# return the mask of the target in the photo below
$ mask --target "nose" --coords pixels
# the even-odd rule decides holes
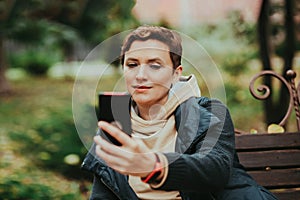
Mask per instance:
[[[136,75],[136,79],[139,80],[145,80],[146,78],[147,73],[146,72],[146,66],[144,65],[140,65],[138,68],[137,74]]]

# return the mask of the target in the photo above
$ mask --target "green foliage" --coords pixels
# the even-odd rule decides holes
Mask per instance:
[[[80,169],[80,165],[87,151],[80,139],[77,133],[73,120],[71,102],[72,82],[64,81],[58,81],[46,79],[42,80],[38,79],[34,81],[31,78],[22,82],[22,87],[18,86],[18,97],[13,98],[5,103],[0,105],[1,114],[7,116],[0,118],[1,127],[11,140],[19,144],[15,151],[20,154],[24,155],[32,164],[41,168],[57,172],[69,178],[79,179],[90,178],[85,172]],[[65,158],[72,158],[71,161]]]
[[[59,54],[54,52],[53,52],[50,57],[48,52],[44,49],[32,48],[27,50],[19,52],[20,53],[11,54],[9,58],[9,63],[10,61],[11,66],[24,69],[28,72],[33,75],[45,75],[51,66],[60,59],[60,58]]]
[[[242,52],[231,53],[226,56],[225,57],[223,60],[222,67],[229,75],[234,76],[238,76],[242,74],[243,73],[247,72],[248,65],[247,65],[249,61],[255,59],[257,56],[257,52],[253,51],[254,52],[249,51],[245,52],[241,51]]]
[[[46,33],[50,26],[46,24],[53,26],[55,23],[60,25],[61,30],[72,28],[87,41],[92,43],[97,44],[112,35],[133,27],[138,23],[131,14],[131,10],[135,3],[133,0],[127,1],[95,0],[81,1],[82,0],[64,1],[38,1],[32,0],[24,1],[18,0],[10,3],[8,1],[5,6],[0,6],[0,12],[5,13],[6,18],[0,22],[0,28],[6,33],[5,37],[10,37],[21,42],[28,41],[29,43],[41,41],[45,39]],[[10,7],[10,9],[5,9],[5,7]]]
[[[39,52],[26,56],[25,62],[18,64],[27,70],[31,73],[36,75],[45,74],[52,62],[49,50],[53,50],[60,51],[67,60],[71,60],[74,52],[76,42],[84,40],[88,43],[93,45],[98,44],[112,35],[128,29],[132,28],[138,24],[132,15],[131,10],[134,5],[134,1],[89,0],[85,1],[80,0],[66,1],[42,1],[30,0],[26,1],[20,0],[14,1],[5,1],[0,3],[0,11],[1,15],[0,22],[0,38],[1,42],[9,38],[18,43],[25,44],[31,48],[38,48],[45,53]],[[0,60],[6,60],[5,55],[1,52]]]
[[[2,199],[25,199],[37,199],[35,200],[42,199],[52,199],[55,197],[52,189],[46,186],[39,184],[32,183],[28,184],[24,183],[25,182],[19,179],[9,179],[7,178],[1,182],[0,183],[0,195]]]
[[[237,62],[241,63],[247,60],[253,59],[258,57],[257,38],[256,31],[256,27],[255,23],[246,22],[241,16],[242,16],[238,11],[234,11],[228,15],[228,19],[216,24],[202,24],[189,29],[185,30],[187,34],[196,40],[206,49],[208,53],[217,63],[221,63],[221,68],[227,58],[230,60],[225,62]]]
[[[256,27],[254,23],[250,23],[244,20],[243,16],[241,13],[241,11],[233,11],[229,13],[228,18],[228,23],[229,23],[235,37],[236,37],[240,40],[244,40],[245,41],[247,45],[252,45],[256,43],[257,39],[257,32]]]
[[[46,20],[32,21],[34,20],[25,19],[23,20],[16,21],[14,26],[11,30],[9,37],[15,39],[13,40],[19,41],[25,44],[34,45],[38,45],[42,44],[45,40],[49,29],[49,25],[50,25]]]
[[[226,92],[226,96],[228,105],[233,106],[241,103],[246,100],[246,95],[245,93],[249,91],[244,90],[244,88],[239,87],[241,86],[230,84],[232,83],[226,83],[225,86]]]
[[[80,199],[78,195],[79,194],[63,194],[55,189],[45,185],[33,182],[34,181],[30,180],[22,175],[16,174],[13,178],[9,177],[7,177],[2,180],[0,180],[0,195],[1,199],[6,200],[14,199],[15,200],[41,200],[39,199],[48,200],[58,199],[63,200],[72,199],[77,200],[75,199]]]
[[[228,56],[227,56],[223,64],[222,65],[223,69],[233,76],[236,76],[240,74],[246,70],[246,65],[248,60],[243,57],[243,55],[230,55]]]
[[[28,154],[29,158],[31,158],[34,163],[40,166],[57,171],[70,178],[81,178],[85,176],[80,169],[81,159],[71,165],[65,162],[64,163],[64,158],[70,154],[77,155],[78,158],[83,158],[86,153],[86,150],[77,134],[72,117],[72,112],[70,107],[66,108],[58,111],[48,110],[44,113],[45,117],[32,123],[32,127],[30,129],[14,131],[10,132],[9,136],[14,140],[18,142],[22,142],[21,152]]]
[[[1,199],[72,199],[76,200],[87,199],[83,191],[89,191],[88,187],[91,179],[91,174],[88,174],[80,169],[80,165],[83,158],[87,151],[81,142],[74,126],[71,107],[71,97],[73,82],[68,81],[43,78],[29,77],[18,81],[14,81],[15,93],[11,96],[0,97],[0,116],[0,152],[6,152],[0,155],[1,162],[0,167],[0,193]]]
[[[252,128],[261,129],[263,122],[263,109],[258,106],[262,104],[255,100],[251,95],[248,89],[250,80],[253,75],[257,73],[260,67],[260,63],[256,62],[258,59],[258,47],[256,41],[256,28],[255,23],[246,23],[238,12],[234,12],[229,15],[229,19],[218,24],[202,24],[186,30],[186,33],[197,41],[205,48],[210,56],[218,67],[218,69],[222,75],[226,92],[226,103],[229,109],[235,125],[235,127],[246,131]],[[201,87],[203,95],[205,95],[205,83],[202,83]]]
[[[134,17],[131,15],[131,10],[134,5],[134,0],[126,1],[122,1],[100,0],[88,0],[82,12],[82,14],[80,19],[75,26],[79,31],[82,36],[88,41],[94,44],[97,44],[102,41],[113,35],[128,29],[132,28],[138,24]]]

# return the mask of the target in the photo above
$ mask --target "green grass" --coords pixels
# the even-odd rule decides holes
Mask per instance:
[[[80,165],[81,161],[71,165],[64,162],[65,155],[76,154],[81,160],[87,151],[82,144],[75,129],[72,116],[72,93],[73,81],[57,80],[42,78],[27,78],[12,82],[13,86],[13,94],[8,96],[0,97],[0,124],[1,146],[0,157],[1,161],[0,170],[0,199],[86,199],[86,194],[80,192],[80,188],[87,188],[89,191],[90,183],[90,177],[80,170]]]

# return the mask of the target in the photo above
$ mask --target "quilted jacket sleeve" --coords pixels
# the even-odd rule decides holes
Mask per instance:
[[[183,128],[179,128],[178,133],[180,140],[180,135],[190,135],[195,129],[185,128],[193,125],[188,123],[191,121],[195,122],[195,118],[199,119],[198,122],[198,129],[194,134],[195,136],[191,144],[187,146],[186,151],[182,153],[165,153],[169,163],[169,173],[167,179],[160,189],[167,190],[175,190],[195,192],[208,192],[217,191],[223,189],[229,180],[233,164],[235,143],[234,138],[234,129],[230,115],[226,107],[218,101],[205,100],[196,105],[191,102],[187,102],[187,105],[183,105],[180,110],[182,118],[180,123]],[[198,112],[193,112],[192,116],[189,116],[192,107]]]

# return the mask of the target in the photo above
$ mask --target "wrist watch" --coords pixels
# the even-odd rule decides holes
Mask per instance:
[[[141,180],[145,183],[154,183],[159,176],[160,174],[161,176],[163,165],[162,167],[162,163],[160,161],[159,157],[155,152],[156,162],[154,168],[146,177],[142,177]]]

